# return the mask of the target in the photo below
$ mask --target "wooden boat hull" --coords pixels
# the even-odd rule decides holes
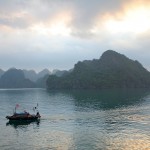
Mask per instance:
[[[16,116],[6,116],[7,119],[11,121],[15,120],[13,121],[17,120],[15,121],[28,121],[32,120],[30,121],[35,120],[37,120],[41,117],[37,116],[25,116],[27,117],[21,116],[22,117],[18,116],[20,117]]]
[[[9,120],[6,124],[6,126],[11,126],[15,128],[16,130],[16,128],[20,128],[21,127],[22,129],[22,126],[27,126],[31,124],[34,124],[39,125],[40,123],[40,119],[36,119],[38,120]]]

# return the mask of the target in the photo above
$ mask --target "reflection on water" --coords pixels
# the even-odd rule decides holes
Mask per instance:
[[[40,120],[29,120],[27,121],[8,121],[6,124],[6,126],[11,126],[15,128],[15,129],[19,128],[26,127],[31,124],[36,124],[38,128],[40,124]]]
[[[38,150],[42,149],[62,150],[108,150],[148,150],[150,149],[150,110],[150,91],[145,89],[103,90],[96,90],[50,91],[39,89],[35,90],[12,90],[0,91],[0,120],[1,118],[0,127],[1,128],[0,135],[0,150],[11,149],[23,150],[26,149],[32,150],[33,149]],[[37,102],[39,105],[39,110],[42,117],[40,122],[9,122],[6,124],[5,116],[11,114],[15,104],[19,104],[27,108],[33,108]]]
[[[144,101],[144,98],[149,94],[150,94],[149,90],[145,89],[115,89],[111,90],[108,89],[104,90],[77,90],[65,91],[61,91],[64,95],[72,97],[74,99],[75,107],[76,105],[79,109],[81,107],[82,109],[86,108],[95,109],[114,109],[116,108],[128,106],[136,104],[140,104],[141,101]],[[55,91],[56,93],[60,93],[60,91]]]

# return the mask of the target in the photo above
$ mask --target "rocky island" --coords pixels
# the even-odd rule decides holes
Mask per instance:
[[[92,89],[113,88],[149,88],[150,86],[150,72],[143,67],[137,60],[132,60],[127,57],[126,56],[112,50],[106,50],[99,59],[87,60],[80,62],[80,61],[76,64],[71,72],[66,73],[59,77],[55,75],[51,75],[48,77],[47,84],[47,88],[50,89]]]

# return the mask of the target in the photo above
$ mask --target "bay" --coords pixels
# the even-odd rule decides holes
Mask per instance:
[[[74,90],[48,91],[45,89],[1,89],[0,94],[0,150],[50,150],[110,150],[146,150],[150,149],[150,90],[142,89],[124,89],[102,90]],[[39,111],[42,117],[39,122],[9,124],[8,120],[4,117],[13,113],[13,110],[16,104],[20,106],[17,111],[22,111],[26,110],[33,113],[33,109],[38,103],[39,107]]]

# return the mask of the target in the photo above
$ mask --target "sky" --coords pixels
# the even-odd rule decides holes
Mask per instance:
[[[32,69],[39,71],[45,68],[51,70],[55,69],[66,70],[73,68],[75,64],[79,61],[97,59],[99,59],[103,52],[109,49],[114,50],[129,57],[130,59],[137,60],[146,68],[150,71],[150,0],[10,0],[0,0],[0,68],[4,70],[13,67],[21,69]]]

